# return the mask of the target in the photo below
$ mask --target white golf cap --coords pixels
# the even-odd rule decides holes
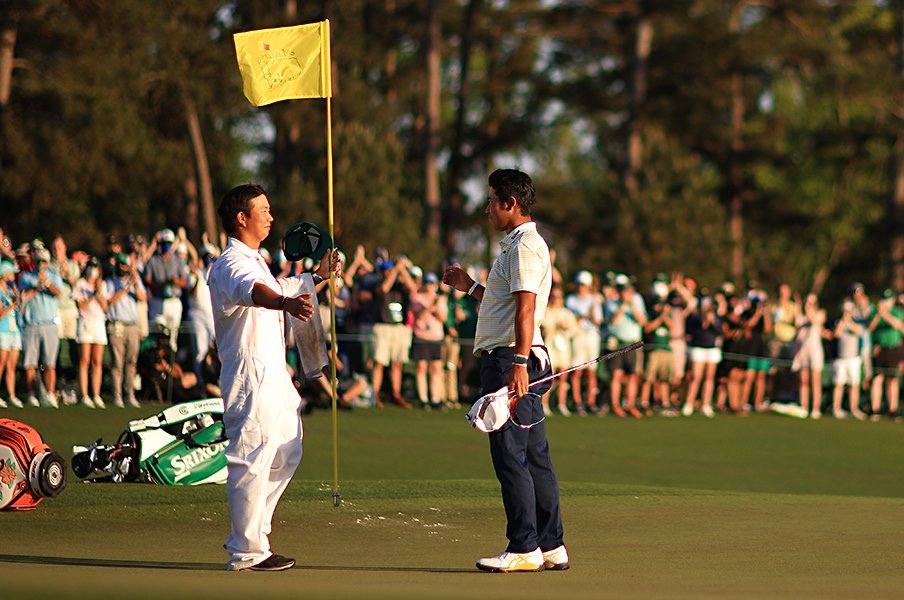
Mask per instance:
[[[593,276],[590,272],[585,270],[582,270],[577,273],[575,277],[575,281],[577,284],[589,286],[593,284]]]
[[[501,429],[510,418],[509,399],[508,387],[504,387],[496,392],[483,396],[474,403],[466,416],[467,420],[473,428],[485,433],[489,433]]]

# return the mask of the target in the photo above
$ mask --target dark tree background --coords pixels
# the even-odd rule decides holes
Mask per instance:
[[[0,225],[17,241],[63,233],[74,247],[98,251],[105,233],[151,232],[159,227],[185,225],[194,239],[218,227],[211,208],[222,193],[240,181],[259,180],[270,189],[279,231],[299,218],[326,221],[325,114],[323,101],[283,102],[256,110],[243,98],[231,35],[237,31],[331,19],[336,221],[338,243],[388,246],[434,269],[449,255],[481,261],[488,249],[482,208],[486,173],[499,166],[519,166],[534,175],[540,194],[537,216],[570,273],[579,268],[631,271],[644,283],[657,271],[682,270],[713,286],[727,277],[838,295],[856,278],[873,287],[904,286],[903,0],[849,2],[825,0],[513,1],[353,0],[200,0],[193,2],[2,0],[0,9]]]

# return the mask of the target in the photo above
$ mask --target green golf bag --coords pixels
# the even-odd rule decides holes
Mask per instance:
[[[206,483],[225,483],[227,474],[225,451],[227,443],[222,417],[224,408],[222,399],[216,398],[177,404],[149,418],[131,421],[115,445],[103,445],[100,439],[89,446],[73,446],[72,469],[80,479],[87,479],[93,475],[108,474],[94,479],[118,482],[145,482],[166,485],[194,485]]]

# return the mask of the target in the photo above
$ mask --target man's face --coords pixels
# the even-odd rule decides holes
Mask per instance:
[[[508,211],[506,211],[497,195],[496,191],[490,186],[488,190],[487,206],[485,211],[492,227],[497,231],[504,231],[506,228],[506,224],[508,217]]]
[[[270,203],[265,195],[259,195],[251,200],[249,213],[246,215],[245,228],[250,237],[251,237],[259,243],[268,237],[273,219],[270,213]]]

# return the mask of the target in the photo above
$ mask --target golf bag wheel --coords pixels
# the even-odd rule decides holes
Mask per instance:
[[[63,458],[55,452],[43,452],[34,456],[29,466],[29,483],[32,491],[39,497],[56,497],[62,491],[66,484],[66,464]]]

